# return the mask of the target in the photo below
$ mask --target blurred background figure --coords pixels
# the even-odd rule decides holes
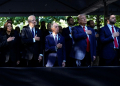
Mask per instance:
[[[2,33],[4,28],[0,28],[0,35]]]
[[[63,27],[59,26],[59,32],[62,36],[62,28]]]
[[[43,35],[43,41],[44,39],[43,43],[44,47],[43,49],[44,49],[43,53],[44,51],[44,66],[45,66],[47,62],[48,54],[49,53],[45,52],[45,37],[48,35],[52,34],[51,25],[51,23],[48,23],[47,25],[47,29]]]
[[[52,34],[51,25],[51,23],[48,23],[47,25],[47,29],[46,29],[44,37],[46,37],[48,35]]]
[[[42,33],[45,33],[46,29],[45,23],[46,25],[45,21],[42,21],[41,24],[41,29]]]
[[[20,62],[22,59],[21,60],[22,57],[24,46],[21,41],[21,36],[20,27],[16,26],[18,27],[15,27],[15,31],[19,34],[19,47],[20,45],[19,49],[20,53],[19,51],[20,58]],[[21,63],[17,66],[22,66],[22,63]],[[22,31],[22,30],[21,29],[21,31]]]
[[[40,29],[40,25],[35,25],[35,29],[36,28]]]
[[[18,33],[20,37],[20,27],[15,27],[15,29]]]
[[[99,52],[100,49],[99,44],[100,46],[99,34],[99,30],[98,29],[94,29],[95,25],[93,20],[89,20],[88,22],[87,20],[87,26],[93,28],[95,31],[96,43],[96,58],[93,62],[92,65],[94,66],[98,66],[99,64],[99,54],[100,50]]]
[[[12,23],[13,23],[11,19],[10,19],[8,20],[6,21]]]
[[[93,20],[89,20],[87,23],[87,26],[93,28],[94,30],[95,25]]]
[[[72,67],[73,66],[72,63],[73,65],[73,60],[70,55],[73,44],[74,43],[72,35],[72,30],[74,23],[74,21],[72,17],[68,17],[67,19],[68,27],[67,28],[63,28],[62,33],[63,37],[65,38],[65,42],[66,54],[66,66],[68,67]]]

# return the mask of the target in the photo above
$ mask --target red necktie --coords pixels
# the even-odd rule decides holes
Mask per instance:
[[[90,44],[88,36],[87,37],[86,42],[87,40],[87,46],[86,51],[89,52],[90,50]],[[85,27],[83,25],[83,29],[85,33]]]
[[[118,47],[118,45],[116,37],[114,37],[114,44],[117,49]],[[112,33],[114,33],[114,29],[112,25]]]

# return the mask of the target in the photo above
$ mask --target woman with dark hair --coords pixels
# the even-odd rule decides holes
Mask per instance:
[[[10,22],[6,22],[4,26],[3,32],[0,34],[0,49],[1,53],[0,60],[0,66],[1,66],[13,67],[18,66],[16,65],[20,63],[19,58],[19,36],[17,32],[13,30],[12,23]]]

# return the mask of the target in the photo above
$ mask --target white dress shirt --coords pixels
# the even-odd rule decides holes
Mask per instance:
[[[55,36],[56,36],[53,32],[52,34],[54,38],[54,42],[55,40]],[[58,33],[57,35],[57,42],[58,40]]]
[[[69,29],[70,33],[69,35],[72,39],[72,34],[71,36],[72,31],[72,27],[69,26]]]
[[[112,31],[112,25],[108,24],[107,25],[108,27],[111,33],[111,34],[113,34]],[[114,26],[113,24],[114,33],[115,32],[117,32]],[[118,46],[119,46],[117,37],[116,36]],[[114,39],[113,35],[112,35],[113,39]],[[116,48],[115,45],[114,46],[114,48]],[[113,43],[114,44],[114,40]]]

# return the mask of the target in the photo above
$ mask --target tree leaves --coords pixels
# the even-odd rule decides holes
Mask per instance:
[[[40,22],[45,21],[46,23],[50,23],[54,21],[60,24],[60,25],[64,23],[61,23],[60,20],[62,20],[66,21],[66,20],[68,16],[38,16],[40,17],[36,16],[37,21],[39,18],[39,25],[40,23]],[[0,26],[4,26],[5,22],[9,19],[12,20],[14,26],[15,24],[15,26],[18,25],[22,23],[23,25],[21,26],[24,26],[26,21],[27,21],[28,17],[0,17]],[[95,23],[96,24],[97,24],[96,17],[97,19],[97,15],[86,15],[87,21],[89,20],[93,20]],[[116,20],[117,20],[115,25],[118,27],[120,27],[120,15],[116,15]],[[100,20],[99,20],[101,25],[103,25],[101,27],[105,26],[104,25],[104,16],[102,15],[100,15]],[[77,16],[72,16],[75,22],[77,22]],[[65,22],[66,24],[68,23],[66,22]],[[76,25],[78,25],[77,23]]]

